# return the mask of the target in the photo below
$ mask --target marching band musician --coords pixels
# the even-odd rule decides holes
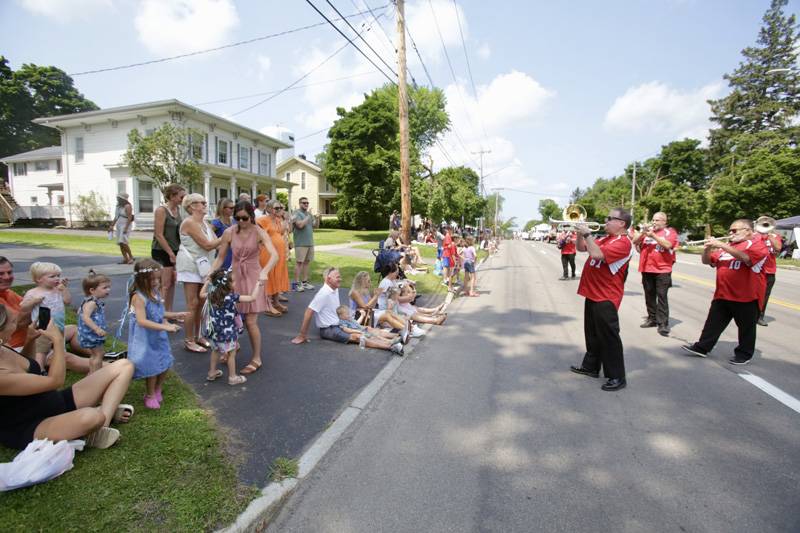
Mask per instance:
[[[559,280],[568,280],[568,265],[571,269],[571,277],[573,280],[576,276],[575,272],[576,268],[575,264],[576,248],[575,244],[577,237],[576,233],[570,230],[566,230],[558,235],[557,245],[561,252],[561,259],[563,274]]]
[[[766,284],[763,302],[757,324],[761,326],[769,326],[765,319],[765,311],[771,292],[772,288],[775,283],[777,268],[776,258],[782,248],[783,242],[781,236],[770,229],[770,231],[762,236],[763,241],[769,253],[763,268],[763,272],[765,276]]]
[[[607,235],[595,240],[586,224],[577,223],[575,227],[578,235],[576,245],[578,251],[588,251],[589,257],[583,268],[577,293],[585,297],[584,328],[586,347],[586,353],[580,366],[571,366],[570,371],[597,379],[601,366],[607,381],[600,389],[607,391],[615,391],[626,387],[626,380],[622,342],[620,337],[618,310],[623,296],[629,261],[633,253],[632,244],[626,232],[632,222],[630,213],[621,208],[612,209],[606,219],[605,230]]]
[[[762,239],[754,236],[752,220],[747,219],[736,219],[729,228],[730,242],[725,243],[713,238],[706,242],[702,258],[703,263],[716,268],[716,288],[704,327],[699,340],[693,344],[681,346],[685,351],[700,357],[707,357],[732,318],[738,327],[738,345],[734,350],[734,357],[728,360],[731,364],[740,365],[748,364],[752,359],[755,348],[757,321],[765,292],[765,280],[761,273],[769,253]]]
[[[672,228],[667,226],[667,215],[662,212],[658,212],[653,215],[651,225],[644,228],[642,232],[635,235],[633,242],[640,254],[639,271],[642,275],[642,282],[648,318],[639,326],[643,328],[657,327],[657,332],[663,336],[669,336],[669,317],[668,290],[672,285],[671,274],[675,260],[675,252],[678,242],[677,232]]]

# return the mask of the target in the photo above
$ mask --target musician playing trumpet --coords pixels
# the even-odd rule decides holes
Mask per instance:
[[[748,219],[738,219],[731,223],[729,231],[730,242],[726,243],[718,239],[711,238],[706,241],[702,257],[702,262],[716,269],[716,288],[704,327],[698,341],[693,344],[681,346],[686,352],[705,358],[733,318],[738,328],[738,344],[734,350],[734,355],[729,361],[732,365],[747,365],[752,359],[755,349],[757,321],[765,292],[765,282],[762,272],[768,254],[768,250],[762,239],[754,234],[753,222]]]
[[[782,248],[783,242],[781,236],[774,232],[775,222],[771,217],[760,217],[756,223],[756,229],[757,233],[761,234],[763,241],[769,252],[764,267],[763,272],[765,276],[766,285],[764,298],[757,324],[761,326],[769,326],[765,319],[765,311],[776,277],[777,268],[776,259]]]
[[[672,286],[671,275],[675,258],[675,252],[678,242],[677,232],[672,228],[667,226],[667,215],[663,212],[658,212],[653,215],[651,225],[643,226],[641,232],[634,233],[633,243],[640,254],[639,265],[638,269],[642,276],[642,282],[648,318],[639,326],[643,328],[657,327],[657,332],[663,336],[669,336],[669,317],[668,290]]]

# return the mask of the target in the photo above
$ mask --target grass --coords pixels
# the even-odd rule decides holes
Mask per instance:
[[[299,465],[297,460],[283,457],[279,457],[274,460],[270,470],[270,481],[279,482],[288,478],[296,478],[299,471]]]
[[[171,371],[164,387],[165,402],[159,411],[149,411],[143,407],[144,380],[133,381],[124,402],[134,405],[136,413],[130,423],[119,425],[123,440],[108,450],[89,449],[76,453],[73,469],[50,482],[3,494],[0,509],[0,522],[6,531],[74,530],[91,531],[200,531],[215,530],[232,522],[258,493],[257,488],[240,485],[234,465],[226,453],[227,443],[213,417],[201,407],[191,388]],[[0,462],[10,462],[18,451],[0,447]],[[72,384],[83,376],[67,372],[67,385]],[[75,313],[68,313],[67,323],[74,323]],[[31,286],[20,286],[13,289],[22,292]]]
[[[314,242],[315,246],[346,243],[354,241],[376,242],[388,236],[388,230],[384,231],[360,230],[326,229],[314,229]]]

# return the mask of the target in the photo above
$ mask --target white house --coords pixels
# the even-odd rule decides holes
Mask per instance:
[[[10,200],[5,193],[0,200],[0,207],[5,212],[16,209],[22,218],[64,218],[64,208],[63,168],[62,151],[60,146],[52,146],[10,156],[0,160],[8,166],[9,172],[9,181],[13,195]]]
[[[195,153],[204,170],[203,182],[192,187],[192,192],[199,192],[209,200],[209,210],[212,214],[217,202],[226,197],[236,198],[241,193],[246,192],[253,196],[264,192],[274,198],[277,188],[291,189],[292,183],[276,178],[276,151],[290,145],[249,128],[173,99],[60,116],[35,119],[35,123],[56,129],[61,133],[61,146],[6,157],[0,161],[9,166],[9,185],[14,199],[21,206],[31,206],[35,197],[38,205],[63,206],[63,217],[68,225],[80,222],[80,216],[74,207],[80,197],[98,193],[108,213],[113,212],[117,194],[125,192],[130,195],[138,229],[152,227],[153,213],[162,200],[160,192],[147,176],[133,176],[121,160],[128,146],[128,133],[136,127],[144,136],[166,123],[203,132],[203,139],[191,139]],[[45,171],[45,165],[36,161],[50,161]]]
[[[277,174],[283,178],[285,182],[289,182],[295,185],[290,196],[291,209],[299,208],[297,202],[301,197],[307,197],[309,201],[309,206],[315,214],[335,216],[334,201],[338,193],[334,187],[330,185],[322,173],[322,169],[314,163],[308,160],[302,154],[279,162],[277,166]]]

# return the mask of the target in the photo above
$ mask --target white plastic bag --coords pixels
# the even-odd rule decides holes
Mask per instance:
[[[67,441],[61,441],[54,443],[46,439],[33,441],[9,463],[0,463],[0,491],[7,491],[48,481],[64,473],[72,468],[75,451],[73,442]]]

